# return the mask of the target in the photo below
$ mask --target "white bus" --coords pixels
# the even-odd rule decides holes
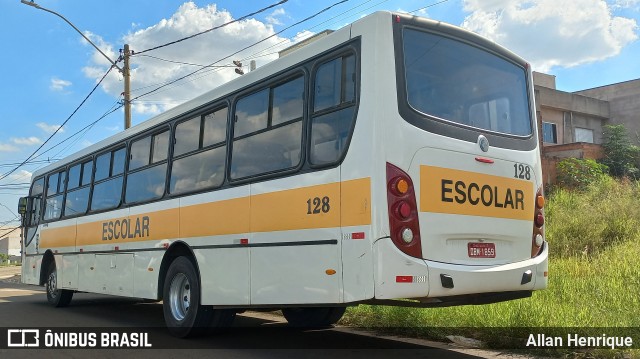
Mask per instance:
[[[413,16],[377,12],[199,97],[35,172],[28,197],[20,200],[24,220],[22,282],[46,287],[48,301],[55,306],[68,306],[74,292],[90,292],[163,301],[166,324],[175,336],[191,336],[209,327],[229,326],[237,311],[254,308],[280,308],[290,324],[315,326],[335,324],[347,306],[365,303],[422,307],[487,303],[529,297],[533,291],[547,287],[548,248],[545,242],[541,167],[531,71],[525,61],[497,44],[457,27]]]

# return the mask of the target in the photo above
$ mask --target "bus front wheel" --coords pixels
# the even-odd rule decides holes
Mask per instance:
[[[338,322],[346,311],[346,307],[304,307],[300,308],[288,308],[282,309],[283,315],[291,326],[300,327],[328,327]]]
[[[65,307],[69,305],[72,299],[73,295],[73,291],[70,290],[58,289],[58,279],[56,267],[54,262],[52,262],[49,267],[45,284],[46,293],[48,302],[55,307]]]
[[[215,310],[210,306],[201,305],[201,290],[199,278],[193,263],[186,257],[182,256],[175,259],[171,264],[166,274],[163,291],[163,311],[166,324],[171,334],[177,337],[191,337],[205,334],[212,329],[229,327],[235,316],[235,311],[229,310]]]

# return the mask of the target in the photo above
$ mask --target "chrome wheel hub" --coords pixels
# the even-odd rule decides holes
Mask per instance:
[[[191,289],[189,279],[183,273],[179,273],[172,279],[169,291],[169,299],[171,312],[174,318],[179,321],[183,321],[188,314],[190,303],[191,298],[190,293]]]

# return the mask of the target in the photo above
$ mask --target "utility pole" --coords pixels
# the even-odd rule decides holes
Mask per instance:
[[[125,44],[123,57],[124,61],[123,71],[124,83],[124,112],[125,116],[124,121],[124,128],[125,130],[131,127],[131,111],[130,88],[130,64],[129,62],[131,53],[129,48],[129,44]]]
[[[21,3],[55,15],[61,18],[77,32],[91,45],[117,69],[123,74],[125,84],[124,85],[124,99],[125,117],[124,121],[125,130],[131,126],[131,111],[130,107],[131,103],[130,98],[130,69],[129,62],[130,54],[129,45],[125,43],[123,56],[124,62],[123,70],[117,66],[116,62],[114,61],[92,42],[88,37],[66,18],[57,12],[44,8],[39,5],[32,0],[31,1],[25,0],[21,0]]]

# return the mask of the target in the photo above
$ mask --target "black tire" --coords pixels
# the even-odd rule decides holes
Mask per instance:
[[[211,332],[212,328],[218,329],[230,326],[235,316],[235,310],[215,310],[210,306],[201,305],[201,292],[200,281],[192,261],[183,256],[175,259],[171,264],[166,274],[163,291],[163,309],[166,326],[172,335],[182,338],[199,336]]]
[[[282,309],[282,312],[289,325],[296,327],[309,328],[316,328],[329,327],[338,322],[346,311],[346,307],[305,307],[301,308],[288,308]]]
[[[56,266],[54,261],[49,266],[45,283],[46,294],[47,296],[47,300],[52,306],[57,307],[65,307],[69,305],[72,299],[74,292],[70,290],[58,289],[57,284],[58,283]]]

